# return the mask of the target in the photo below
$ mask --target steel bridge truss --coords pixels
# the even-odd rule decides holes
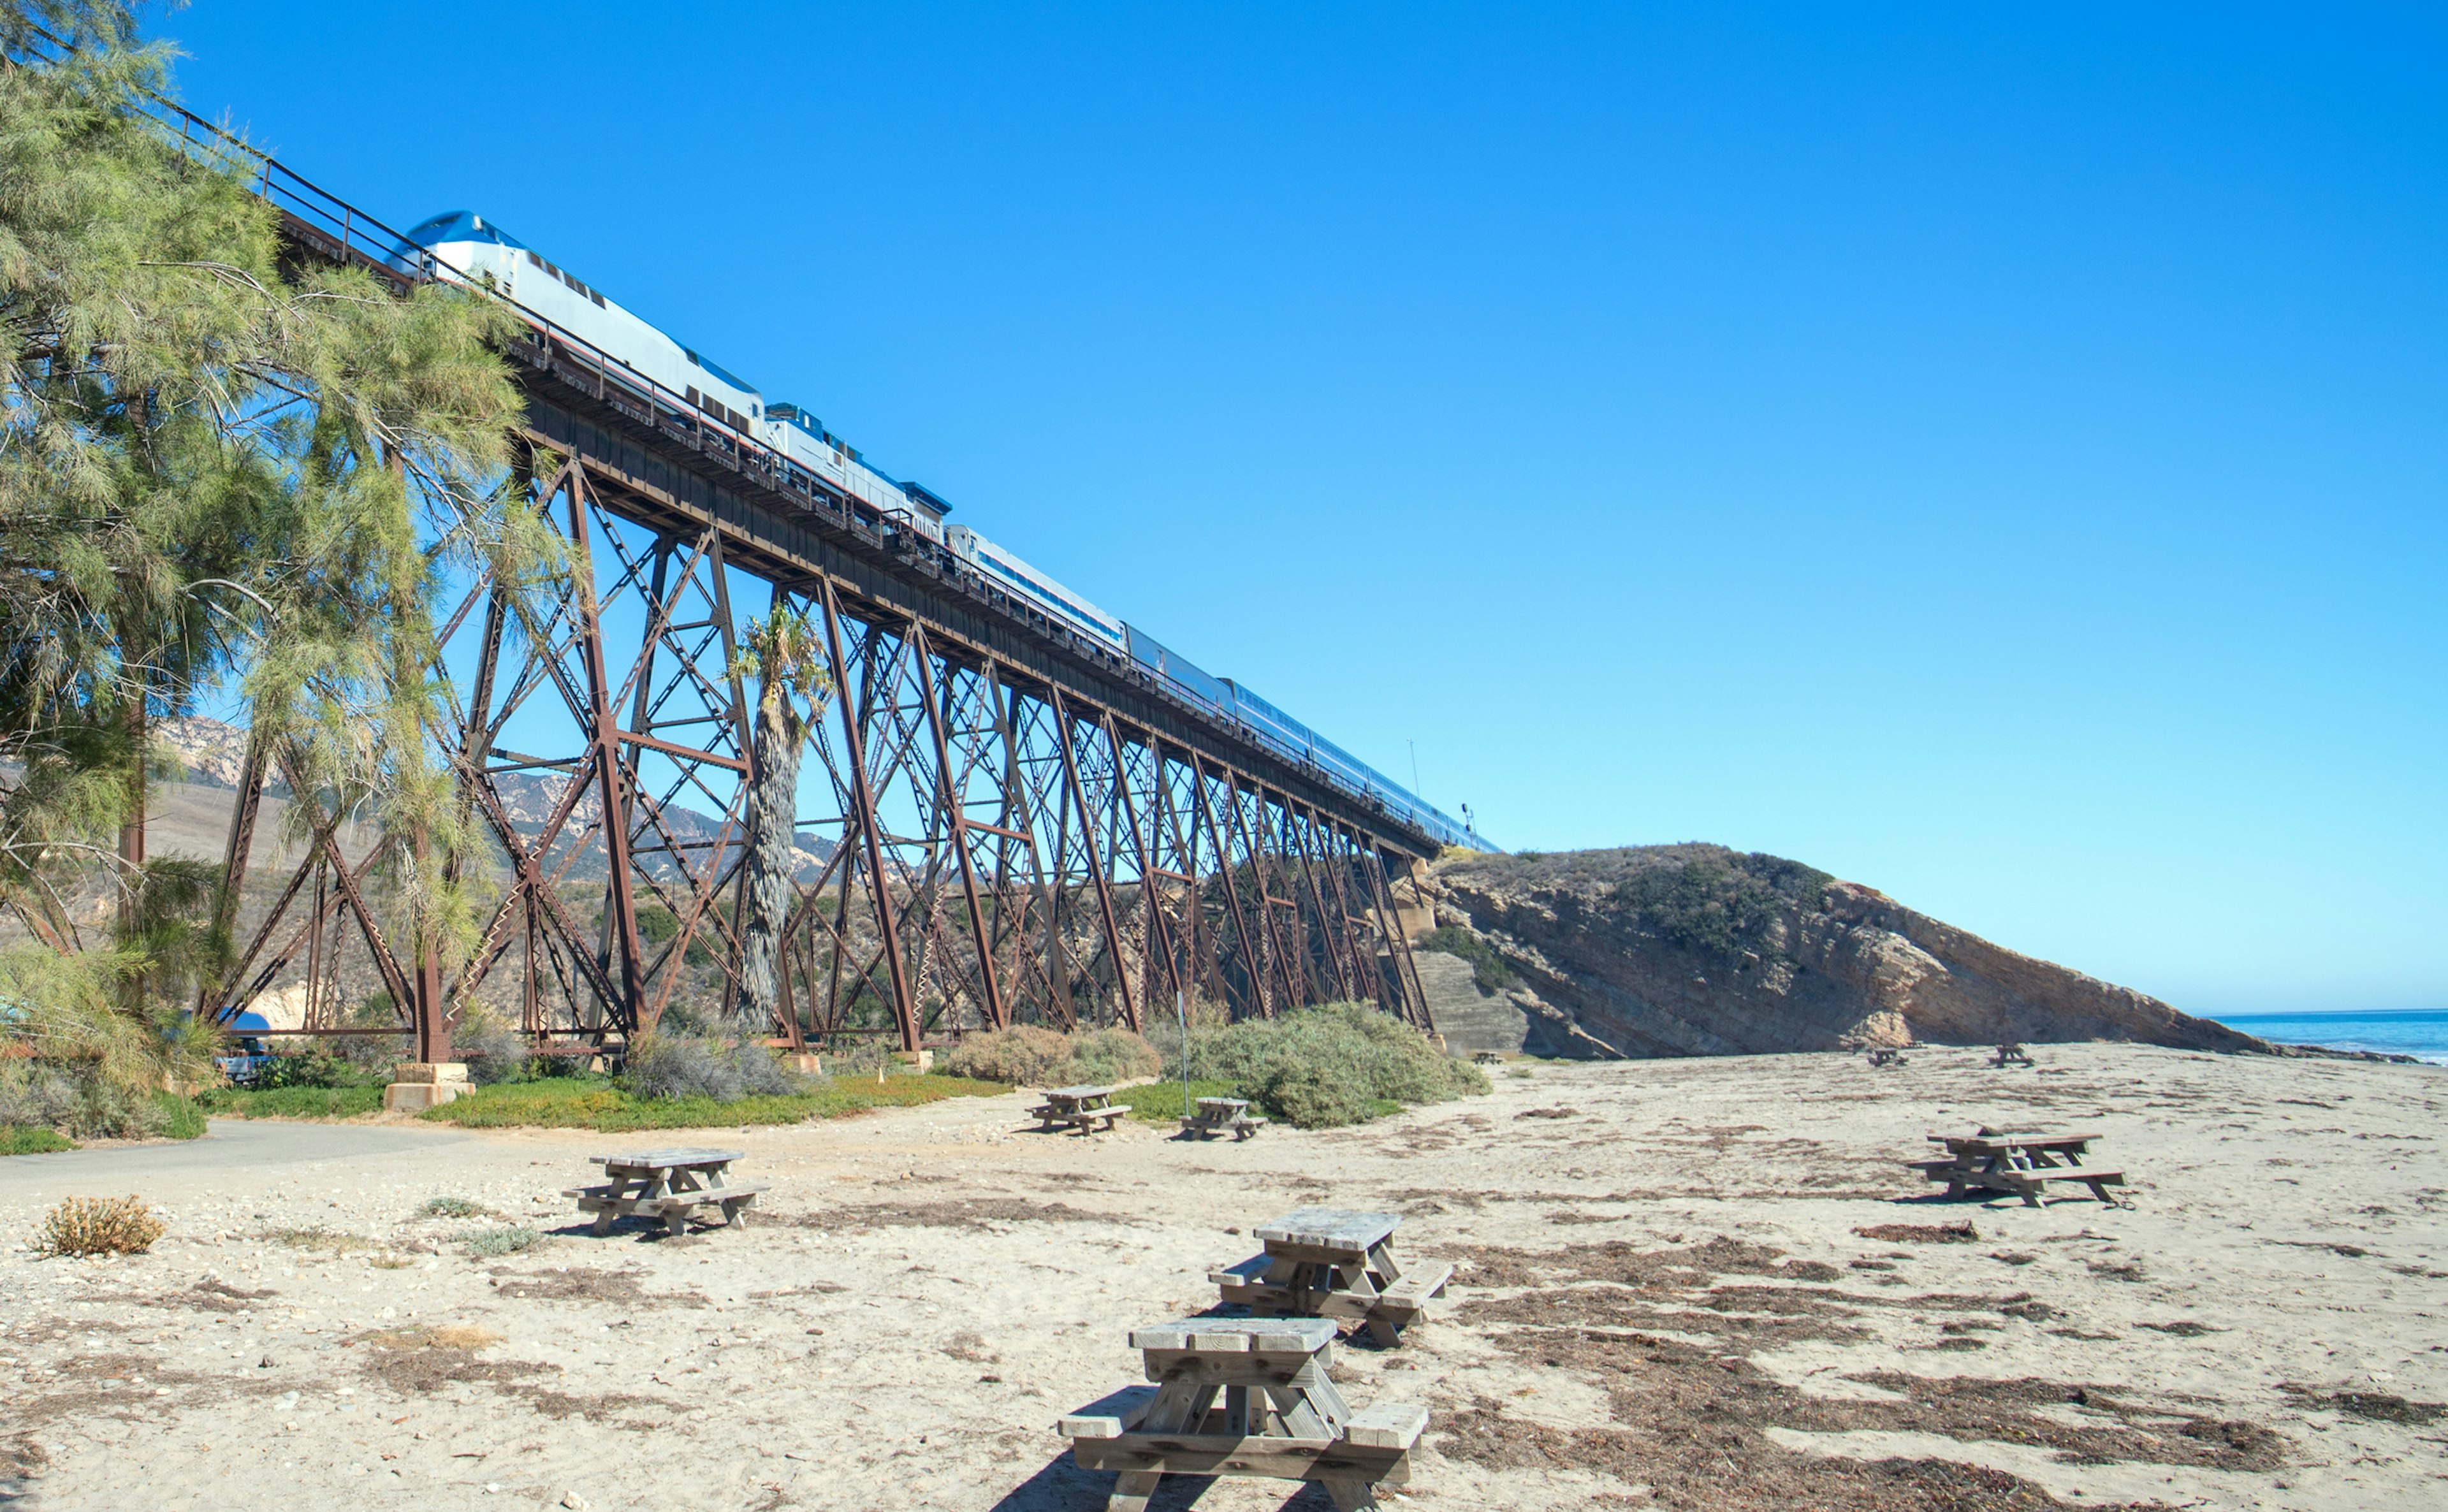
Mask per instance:
[[[737,1024],[789,1049],[877,1035],[907,1050],[963,1032],[1026,1023],[1057,1028],[1171,1023],[1177,995],[1249,1017],[1332,1000],[1365,1001],[1428,1029],[1425,999],[1388,890],[1409,855],[1239,764],[830,571],[778,570],[729,521],[679,509],[622,473],[540,450],[522,482],[566,542],[570,579],[545,603],[483,580],[470,584],[441,629],[448,716],[430,733],[453,767],[465,813],[486,838],[493,893],[474,950],[447,973],[434,952],[397,945],[367,893],[373,852],[344,853],[337,816],[312,809],[315,840],[249,941],[226,999],[232,1012],[306,952],[317,984],[348,917],[424,1061],[449,1059],[452,1031],[478,1000],[510,1008],[532,1043],[576,1050],[652,1029],[676,1004],[737,1024],[754,707],[739,677],[740,596],[799,610],[817,631],[833,691],[813,722],[799,775],[794,902],[783,938],[782,1001],[770,1024]],[[279,757],[253,755],[230,836],[231,878],[243,877],[261,786]]]

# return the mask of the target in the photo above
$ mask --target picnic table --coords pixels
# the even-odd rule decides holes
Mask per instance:
[[[1265,1249],[1259,1255],[1210,1273],[1224,1303],[1247,1306],[1259,1318],[1285,1315],[1357,1321],[1384,1347],[1397,1346],[1401,1329],[1412,1323],[1448,1284],[1455,1269],[1449,1264],[1425,1264],[1406,1273],[1391,1253],[1390,1242],[1399,1215],[1311,1207],[1288,1214],[1255,1231]]]
[[[1975,1190],[2019,1196],[2027,1206],[2041,1207],[2044,1188],[2050,1182],[2086,1185],[2098,1201],[2114,1205],[2107,1187],[2125,1184],[2122,1171],[2083,1164],[2090,1143],[2103,1136],[2092,1131],[2058,1132],[1995,1130],[1984,1126],[1971,1136],[1929,1135],[1926,1139],[1947,1151],[1944,1157],[1909,1163],[1931,1180],[1946,1182],[1948,1198]]]
[[[2018,1064],[2033,1067],[2037,1063],[2020,1043],[2011,1043],[1997,1046],[1989,1065],[1993,1068],[2002,1068]]]
[[[1191,1319],[1131,1331],[1130,1344],[1143,1351],[1146,1386],[1128,1387],[1059,1421],[1081,1467],[1119,1471],[1107,1512],[1144,1512],[1164,1473],[1251,1476],[1320,1482],[1339,1512],[1376,1506],[1375,1487],[1408,1483],[1410,1451],[1427,1423],[1425,1408],[1384,1401],[1355,1411],[1341,1395],[1329,1375],[1338,1330],[1329,1319]]]
[[[606,1234],[621,1216],[642,1215],[663,1223],[673,1237],[684,1233],[689,1212],[703,1207],[719,1208],[723,1224],[738,1223],[757,1194],[768,1189],[764,1184],[729,1185],[724,1178],[729,1163],[744,1157],[739,1150],[675,1148],[589,1157],[591,1162],[604,1167],[605,1183],[564,1190],[563,1196],[577,1197],[580,1212],[594,1214],[591,1234]]]
[[[1217,1097],[1203,1097],[1195,1101],[1195,1111],[1180,1120],[1183,1132],[1202,1139],[1228,1131],[1238,1140],[1247,1139],[1267,1123],[1266,1118],[1249,1115],[1247,1100]]]
[[[1901,1050],[1894,1047],[1878,1046],[1867,1049],[1867,1063],[1874,1067],[1882,1067],[1905,1064],[1905,1059]]]
[[[1078,1085],[1043,1091],[1043,1101],[1028,1111],[1040,1120],[1040,1132],[1049,1132],[1064,1126],[1076,1128],[1082,1136],[1109,1128],[1131,1110],[1112,1105],[1113,1086]]]

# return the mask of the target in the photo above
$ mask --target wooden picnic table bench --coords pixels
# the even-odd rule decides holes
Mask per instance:
[[[1236,1264],[1209,1272],[1225,1304],[1248,1306],[1257,1317],[1302,1316],[1358,1322],[1384,1347],[1398,1345],[1401,1330],[1416,1320],[1450,1282],[1454,1268],[1448,1264],[1424,1264],[1406,1272],[1389,1248],[1399,1215],[1314,1208],[1297,1210],[1257,1229],[1264,1253]]]
[[[1065,1127],[1074,1128],[1083,1136],[1108,1128],[1130,1112],[1129,1108],[1112,1106],[1113,1086],[1079,1085],[1043,1091],[1044,1101],[1028,1111],[1040,1120],[1040,1133]]]
[[[1143,1351],[1147,1386],[1129,1387],[1060,1420],[1081,1467],[1119,1471],[1107,1512],[1143,1512],[1164,1474],[1241,1475],[1320,1482],[1340,1512],[1376,1506],[1376,1487],[1408,1483],[1410,1451],[1427,1424],[1425,1408],[1384,1401],[1356,1411],[1341,1395],[1329,1374],[1338,1330],[1326,1319],[1225,1319],[1201,1317],[1132,1331],[1129,1343]]]
[[[1225,1132],[1233,1133],[1236,1140],[1248,1139],[1267,1123],[1266,1118],[1249,1115],[1247,1100],[1215,1097],[1196,1099],[1195,1112],[1183,1117],[1180,1121],[1184,1133],[1202,1139]]]
[[[2103,1137],[2095,1131],[2018,1131],[1983,1128],[1969,1136],[1931,1134],[1926,1139],[1947,1150],[1944,1157],[1907,1163],[1932,1180],[1945,1182],[1950,1199],[1975,1190],[2018,1196],[2027,1206],[2041,1207],[2047,1183],[2056,1182],[2087,1186],[2096,1200],[2113,1205],[2116,1202],[2106,1188],[2125,1184],[2123,1172],[2082,1163],[2092,1142]]]
[[[564,1190],[562,1195],[577,1198],[580,1211],[595,1215],[589,1232],[598,1235],[607,1234],[621,1216],[641,1215],[663,1223],[671,1236],[684,1233],[689,1213],[703,1206],[719,1208],[724,1225],[740,1222],[757,1194],[769,1189],[763,1184],[728,1184],[724,1178],[728,1165],[745,1154],[737,1150],[674,1148],[589,1157],[591,1162],[604,1167],[607,1182]]]
[[[2032,1066],[2037,1064],[2020,1043],[2009,1043],[1996,1047],[1993,1058],[1989,1063],[1992,1068],[2002,1068],[2017,1064]]]

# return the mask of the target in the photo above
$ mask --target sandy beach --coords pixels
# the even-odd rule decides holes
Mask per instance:
[[[588,1177],[587,1153],[672,1141],[576,1133],[481,1134],[409,1123],[218,1125],[205,1141],[0,1159],[0,1504],[36,1509],[398,1508],[1100,1508],[1112,1478],[1074,1468],[1054,1420],[1138,1376],[1126,1330],[1208,1308],[1207,1267],[1252,1254],[1253,1226],[1305,1203],[1400,1213],[1403,1254],[1461,1263],[1457,1285],[1398,1349],[1346,1348],[1336,1368],[1347,1397],[1418,1402],[1433,1411],[1403,1504],[1446,1507],[1971,1508],[2126,1504],[2336,1511],[2448,1505],[2448,1251],[2439,1143],[2448,1069],[2081,1045],[2038,1047],[2036,1069],[1992,1070],[1974,1050],[1917,1050],[1901,1068],[1827,1055],[1515,1067],[1491,1094],[1340,1131],[1188,1144],[1143,1124],[1093,1139],[1026,1134],[1018,1093],[780,1130],[698,1130],[681,1141],[744,1149],[738,1175],[774,1185],[754,1224],[665,1240],[635,1229],[589,1238],[560,1190]],[[1928,1133],[1986,1123],[2097,1129],[2097,1158],[2129,1173],[2129,1205],[1928,1202],[1907,1169]],[[147,1255],[107,1262],[41,1259],[19,1244],[61,1196],[132,1192],[163,1211],[170,1232]],[[1323,1494],[1286,1482],[1168,1480],[1157,1507],[1324,1508]],[[470,1259],[460,1238],[503,1217],[422,1217],[434,1196],[461,1196],[548,1236],[514,1256]]]

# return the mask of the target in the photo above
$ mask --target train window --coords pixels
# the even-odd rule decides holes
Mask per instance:
[[[601,309],[606,307],[606,302],[603,297],[598,292],[589,290],[589,297],[594,304]]]
[[[700,404],[699,391],[692,385],[685,389],[685,401],[693,407]]]
[[[529,263],[539,268],[543,268],[546,265],[539,254],[529,249],[526,254]]]

